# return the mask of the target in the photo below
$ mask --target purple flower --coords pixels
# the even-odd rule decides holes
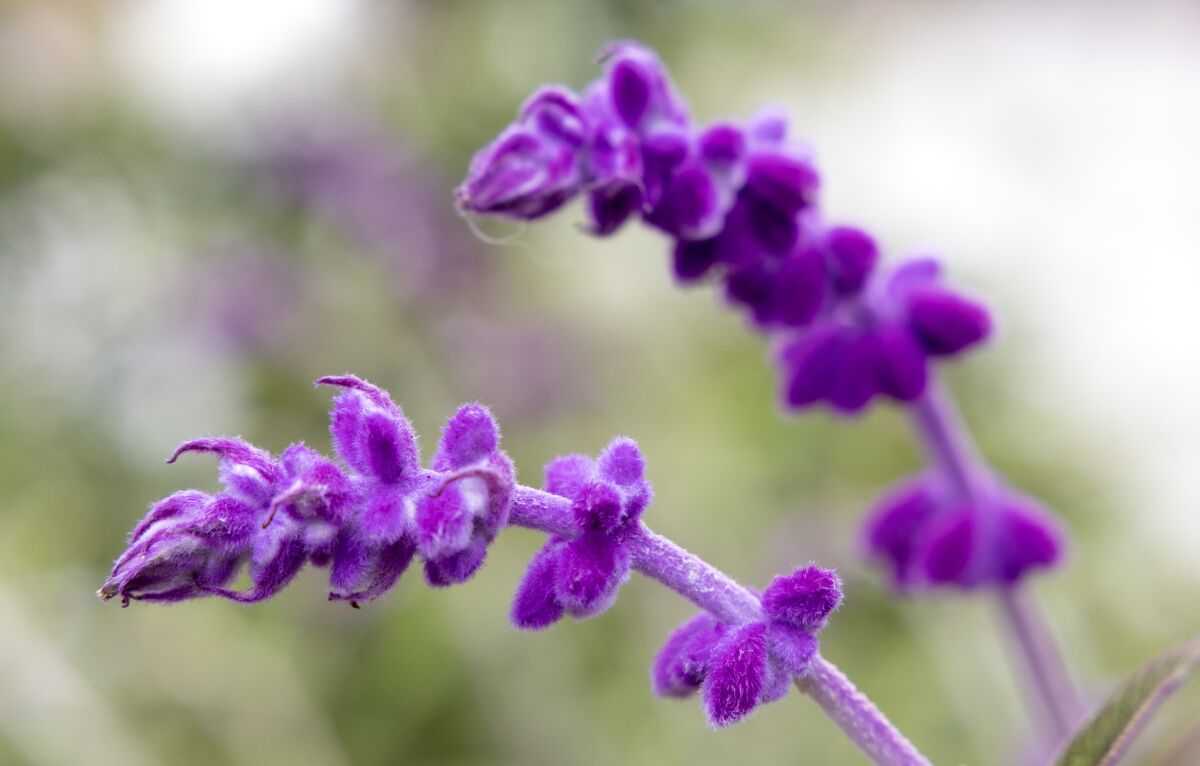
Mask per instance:
[[[1011,586],[1033,570],[1054,567],[1064,554],[1064,536],[1057,521],[1034,501],[1007,490],[997,490],[979,501],[956,499],[948,487],[929,476],[906,480],[886,494],[864,524],[863,538],[866,554],[886,567],[893,586],[901,590],[922,587],[955,586],[965,588]]]
[[[477,155],[459,192],[460,206],[469,211],[529,219],[551,212],[576,193],[587,191],[596,234],[610,234],[635,214],[673,239],[674,274],[682,284],[716,278],[727,300],[746,312],[754,327],[777,336],[784,403],[792,410],[824,402],[840,413],[857,413],[879,395],[910,403],[925,391],[930,357],[954,356],[986,339],[992,330],[986,309],[941,284],[935,263],[915,260],[882,277],[876,272],[880,249],[866,230],[824,224],[818,205],[820,179],[809,149],[787,137],[787,119],[773,109],[761,110],[744,123],[720,122],[705,126],[694,125],[659,60],[648,49],[628,41],[610,47],[605,74],[586,89],[583,98],[559,87],[539,90],[523,108],[520,119]]]
[[[606,72],[580,95],[560,86],[545,87],[534,93],[521,109],[517,119],[473,158],[466,178],[456,193],[461,210],[530,220],[548,214],[578,194],[587,192],[596,233],[610,234],[647,201],[660,194],[660,185],[648,180],[665,174],[664,164],[672,166],[677,149],[670,146],[675,139],[686,141],[687,111],[654,53],[632,41],[610,45],[605,52]]]
[[[640,518],[652,497],[651,485],[644,477],[645,461],[633,439],[616,438],[595,461],[583,455],[568,455],[552,461],[546,468],[545,491],[570,499],[574,522],[582,533],[574,539],[552,537],[532,560],[518,588],[510,614],[513,623],[518,629],[539,630],[555,622],[565,613],[579,619],[596,616],[611,606],[621,586],[629,578],[631,563],[628,538],[640,526]]]
[[[892,273],[856,293],[842,293],[811,326],[781,336],[777,355],[783,378],[783,400],[788,408],[799,409],[824,402],[843,414],[857,413],[878,395],[911,403],[925,392],[930,357],[955,355],[988,338],[991,322],[985,308],[941,285],[940,268],[934,260],[921,259],[904,263]],[[842,252],[838,274],[842,289],[862,278],[854,265],[870,261],[869,250],[860,237],[842,229],[835,241]]]
[[[213,595],[247,603],[268,599],[284,587],[306,563],[330,568],[331,600],[370,601],[389,591],[418,552],[423,558],[429,584],[440,586],[466,581],[483,563],[487,547],[507,521],[515,484],[513,465],[499,447],[499,432],[489,412],[479,404],[464,405],[446,424],[430,470],[421,468],[415,434],[402,412],[383,390],[350,375],[317,381],[344,389],[333,401],[330,430],[342,467],[302,444],[292,444],[277,458],[239,439],[199,439],[182,444],[168,462],[189,451],[215,452],[224,492],[214,495],[193,491],[177,493],[155,505],[131,534],[127,551],[121,556],[100,593],[100,597],[168,601]],[[243,564],[248,565],[250,588],[239,592],[227,587]]]
[[[707,614],[699,615],[673,632],[657,655],[651,673],[654,692],[659,696],[686,697],[702,689],[704,706],[711,726],[722,727],[741,720],[759,705],[784,697],[792,678],[806,674],[818,650],[817,634],[842,601],[841,586],[835,572],[810,565],[774,579],[762,595],[763,620],[739,626],[726,626]]]

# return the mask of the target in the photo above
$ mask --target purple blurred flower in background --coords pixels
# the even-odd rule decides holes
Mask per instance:
[[[447,296],[475,290],[484,280],[486,266],[477,242],[457,224],[446,203],[451,183],[441,181],[434,167],[383,134],[347,117],[311,116],[287,122],[274,130],[259,150],[264,170],[277,189],[343,231],[351,241],[379,259],[393,277],[395,290],[409,302],[437,304]]]
[[[657,56],[637,43],[621,42],[605,50],[605,72],[579,96],[558,85],[540,90],[524,105],[517,121],[476,154],[457,194],[462,211],[529,219],[545,216],[578,194],[587,194],[595,234],[611,234],[633,215],[672,238],[674,277],[685,285],[708,279],[719,281],[726,299],[747,314],[752,328],[771,337],[784,407],[798,411],[822,403],[843,416],[859,413],[881,396],[909,407],[919,432],[936,443],[930,475],[954,474],[971,451],[964,436],[952,442],[940,440],[954,414],[948,400],[932,397],[932,360],[957,356],[990,338],[993,324],[988,309],[946,284],[936,259],[915,257],[884,268],[876,240],[862,228],[826,223],[819,208],[820,179],[809,149],[788,138],[787,120],[774,109],[761,110],[744,123],[694,124]],[[923,584],[1009,585],[1030,571],[1058,562],[1062,536],[1047,514],[966,488],[930,509],[918,528],[906,511],[872,520],[867,535],[873,557],[891,560],[894,582],[906,585],[918,569]]]

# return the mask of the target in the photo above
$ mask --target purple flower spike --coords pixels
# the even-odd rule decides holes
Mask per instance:
[[[713,651],[725,634],[727,627],[706,613],[698,615],[677,629],[670,635],[655,659],[651,672],[653,691],[657,696],[682,698],[689,696],[698,690],[707,676]]]
[[[841,604],[842,596],[840,580],[833,571],[810,565],[799,569],[790,575],[776,577],[764,592],[762,598],[764,613],[770,621],[787,624],[811,633],[818,631],[823,627],[828,617]]]
[[[761,694],[768,681],[766,634],[767,626],[763,623],[753,623],[730,631],[712,654],[709,670],[703,686],[704,705],[710,726],[720,728],[742,720],[759,704]]]

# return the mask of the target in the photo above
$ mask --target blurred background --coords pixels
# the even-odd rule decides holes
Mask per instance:
[[[763,345],[711,291],[673,288],[663,240],[635,226],[602,243],[579,233],[579,208],[524,228],[483,221],[487,245],[453,214],[451,193],[473,151],[500,129],[535,85],[556,80],[579,88],[596,74],[593,52],[609,39],[632,36],[658,48],[700,120],[744,116],[763,101],[783,104],[818,152],[830,215],[875,229],[891,253],[941,252],[958,282],[990,297],[1003,329],[996,342],[949,374],[985,452],[1023,488],[1057,509],[1075,532],[1070,565],[1035,584],[1045,612],[1089,691],[1098,696],[1141,660],[1200,629],[1200,347],[1200,3],[813,2],[805,3],[275,0],[0,1],[0,764],[690,764],[863,762],[809,700],[795,694],[726,732],[708,731],[698,704],[654,700],[646,668],[667,632],[691,612],[679,598],[636,578],[604,617],[523,636],[507,627],[508,601],[539,536],[513,529],[500,537],[482,574],[465,586],[433,593],[411,572],[385,601],[356,612],[327,602],[322,572],[307,571],[277,599],[252,609],[212,599],[173,607],[101,605],[93,595],[146,504],[180,487],[216,488],[211,460],[161,461],[184,438],[236,433],[274,451],[299,438],[325,449],[328,394],[309,385],[318,375],[352,371],[389,388],[430,442],[457,403],[477,399],[492,405],[525,483],[538,484],[541,464],[563,451],[595,452],[617,433],[641,441],[658,494],[649,523],[749,585],[810,559],[840,568],[848,601],[823,637],[823,648],[938,764],[1018,763],[1031,728],[989,603],[950,596],[917,602],[893,599],[857,557],[855,525],[872,496],[920,462],[902,417],[884,406],[855,421],[781,415]],[[1195,764],[1200,694],[1192,687],[1170,706],[1133,762]]]

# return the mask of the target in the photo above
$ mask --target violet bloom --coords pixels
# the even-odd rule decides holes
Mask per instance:
[[[850,279],[831,280],[841,292],[811,325],[795,332],[779,334],[778,358],[783,380],[783,400],[788,408],[799,409],[823,402],[844,414],[859,412],[876,396],[886,396],[900,402],[913,402],[926,391],[929,358],[954,356],[985,340],[991,333],[991,321],[985,307],[942,285],[940,264],[931,259],[916,259],[903,263],[888,275],[878,274],[860,291],[844,289]],[[850,267],[839,267],[835,274],[853,274],[854,283],[866,278],[860,266],[867,259],[855,256]]]
[[[610,607],[630,573],[631,556],[627,541],[639,529],[641,515],[652,499],[651,485],[644,477],[645,463],[637,444],[627,438],[617,438],[605,449],[597,461],[581,454],[557,458],[546,466],[544,491],[570,500],[573,517],[582,534],[572,540],[553,536],[533,558],[516,594],[511,612],[512,623],[520,629],[537,630],[553,624],[565,613],[579,619],[596,616]]]
[[[878,394],[909,402],[924,392],[928,356],[953,356],[987,337],[991,326],[985,309],[939,284],[937,272],[923,263],[903,267],[887,278],[876,273],[879,252],[873,237],[859,228],[824,224],[818,205],[819,176],[809,149],[787,137],[787,120],[774,110],[762,109],[744,124],[726,121],[704,126],[694,124],[657,56],[642,46],[627,41],[610,47],[605,73],[579,96],[558,85],[540,90],[522,107],[520,119],[476,155],[457,196],[462,210],[530,220],[551,213],[577,194],[588,193],[594,233],[609,235],[635,214],[673,240],[674,273],[680,283],[719,280],[726,299],[743,310],[757,329],[781,337],[785,403],[794,410],[823,401],[844,414],[859,411]]]
[[[183,443],[169,461],[188,451],[217,453],[224,491],[214,496],[194,491],[180,492],[155,505],[131,534],[127,551],[120,557],[100,593],[102,598],[172,601],[214,595],[250,604],[274,596],[308,563],[330,569],[331,600],[366,601],[380,597],[392,587],[417,553],[423,558],[427,582],[438,587],[466,580],[482,565],[488,545],[507,522],[515,481],[512,464],[499,447],[499,431],[489,412],[479,405],[463,405],[445,426],[430,469],[421,468],[416,438],[410,422],[384,391],[351,375],[317,381],[344,389],[333,401],[330,433],[342,466],[301,444],[292,444],[277,458],[238,439],[201,439]],[[249,564],[250,589],[240,591],[227,589],[242,565]]]
[[[991,586],[1010,587],[1034,570],[1051,568],[1059,562],[1065,549],[1064,535],[1057,521],[1034,501],[1004,488],[995,488],[979,501],[958,499],[945,482],[929,475],[905,480],[886,492],[865,522],[863,530],[863,545],[869,557],[886,567],[892,586],[900,590],[951,585],[967,589]]]
[[[790,575],[776,577],[762,595],[763,620],[736,626],[724,625],[706,613],[693,618],[672,633],[656,658],[652,670],[652,687],[658,696],[687,697],[701,689],[709,724],[719,728],[739,721],[761,704],[783,698],[793,677],[806,675],[819,647],[816,635],[842,600],[840,581],[834,572],[810,565],[797,570]]]

